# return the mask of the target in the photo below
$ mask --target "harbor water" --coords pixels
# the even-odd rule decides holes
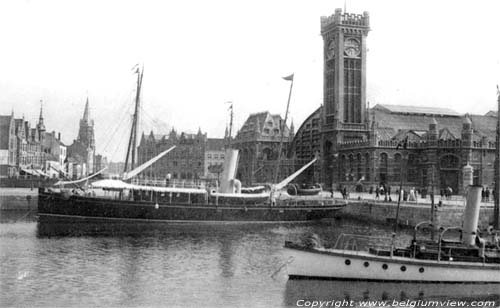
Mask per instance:
[[[158,224],[38,224],[34,213],[23,211],[2,211],[0,218],[0,307],[119,307],[293,307],[303,306],[314,300],[353,300],[354,306],[359,306],[362,300],[440,300],[495,301],[498,306],[500,294],[499,285],[412,284],[301,280],[287,280],[286,268],[287,257],[282,247],[286,240],[300,240],[305,233],[316,233],[325,244],[332,243],[342,233],[370,234],[380,236],[391,236],[391,226],[380,226],[345,220],[336,220],[303,224],[202,224],[180,225]],[[412,232],[403,230],[397,240],[403,242],[410,239]]]

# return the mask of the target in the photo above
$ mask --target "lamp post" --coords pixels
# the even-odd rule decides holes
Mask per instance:
[[[431,179],[431,220],[430,218],[431,224],[431,240],[434,240],[434,217],[435,213],[434,191],[434,182],[435,168],[434,164],[432,164]]]
[[[400,164],[400,182],[398,196],[398,200],[397,205],[395,222],[394,227],[394,232],[396,232],[398,227],[399,214],[400,210],[400,206],[402,193],[403,181],[403,176],[405,153],[403,153]]]
[[[408,135],[404,140],[397,145],[396,150],[397,150],[401,147],[403,147],[402,158],[401,157],[400,170],[400,183],[398,199],[394,229],[394,232],[396,232],[398,227],[399,214],[400,208],[401,199],[403,183],[403,169],[405,156],[409,154],[407,153],[408,139]]]

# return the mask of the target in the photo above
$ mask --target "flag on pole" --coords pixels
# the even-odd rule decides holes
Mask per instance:
[[[289,81],[293,81],[294,75],[295,74],[291,74],[291,75],[284,77],[282,77],[283,79]]]
[[[132,69],[131,71],[134,73],[139,73],[139,64],[136,64]]]

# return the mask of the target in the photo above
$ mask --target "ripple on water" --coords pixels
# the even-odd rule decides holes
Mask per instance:
[[[287,260],[282,249],[285,240],[297,240],[306,232],[318,234],[325,242],[332,243],[340,233],[356,233],[390,235],[391,230],[384,227],[369,226],[349,221],[337,221],[310,224],[242,225],[174,226],[126,225],[113,227],[113,231],[100,231],[102,226],[90,226],[85,230],[64,230],[69,226],[53,226],[42,228],[33,222],[3,223],[0,227],[0,306],[86,306],[186,306],[223,307],[270,307],[295,305],[294,300],[301,296],[329,297],[362,294],[368,290],[375,296],[384,287],[379,285],[361,285],[341,283],[334,285],[311,281],[288,281],[285,271],[275,272]],[[385,297],[395,292],[387,289]],[[453,296],[453,290],[440,290],[450,292],[447,296]],[[333,289],[343,293],[332,293]]]

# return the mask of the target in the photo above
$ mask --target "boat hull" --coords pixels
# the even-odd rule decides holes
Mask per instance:
[[[40,221],[59,220],[92,220],[99,221],[103,220],[123,222],[130,221],[173,222],[219,222],[223,221],[244,222],[251,222],[308,221],[334,217],[334,213],[343,206],[274,206],[253,204],[245,206],[237,204],[233,205],[225,204],[221,205],[205,204],[166,204],[142,201],[113,200],[107,199],[74,195],[68,196],[58,193],[50,193],[40,192],[38,200],[38,213]]]
[[[287,253],[290,257],[287,267],[289,279],[320,279],[401,282],[420,282],[473,283],[500,283],[500,264],[463,262],[424,260],[400,257],[391,257],[372,255],[366,252],[348,251],[332,249],[326,250],[292,247],[285,246]]]

